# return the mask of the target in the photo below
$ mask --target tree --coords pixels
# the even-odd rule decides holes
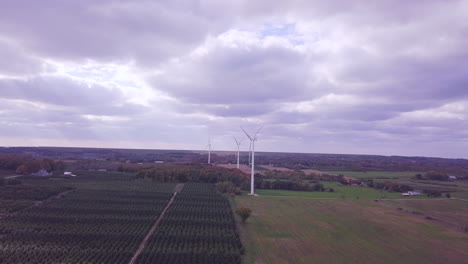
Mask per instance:
[[[250,216],[252,211],[251,210],[251,209],[243,207],[241,207],[236,209],[236,214],[238,214],[241,218],[243,223],[245,223],[245,222]]]
[[[215,185],[218,192],[222,193],[235,194],[239,193],[240,192],[236,186],[230,181],[222,181],[224,182],[219,182]]]
[[[19,174],[25,175],[29,173],[29,169],[27,165],[23,164],[24,165],[20,165],[17,169],[16,172]]]

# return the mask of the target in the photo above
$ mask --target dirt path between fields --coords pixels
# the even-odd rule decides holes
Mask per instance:
[[[130,261],[129,264],[134,264],[136,261],[138,257],[143,251],[149,239],[159,225],[162,220],[163,219],[166,212],[170,207],[174,200],[177,194],[178,193],[183,189],[184,185],[185,184],[178,184],[174,189],[174,193],[172,197],[160,215],[157,219],[155,223],[149,231],[143,240],[140,244],[137,250]]]

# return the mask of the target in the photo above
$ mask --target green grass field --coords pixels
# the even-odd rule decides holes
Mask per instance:
[[[434,190],[438,190],[444,193],[450,192],[454,196],[460,198],[468,199],[468,181],[442,181],[420,180],[416,180],[412,177],[419,172],[403,171],[404,172],[385,171],[370,171],[366,173],[362,172],[350,171],[327,171],[327,173],[336,174],[336,175],[341,174],[346,176],[355,178],[360,179],[374,179],[374,181],[379,181],[383,182],[388,181],[392,181],[412,186],[416,190],[421,190],[425,189]],[[364,198],[365,196],[361,197]]]
[[[295,197],[317,199],[382,199],[380,198],[389,199],[397,199],[402,198],[401,193],[381,191],[373,188],[365,187],[345,186],[334,183],[323,183],[324,187],[329,188],[333,188],[336,192],[309,192],[297,191],[275,190],[267,190],[257,189],[256,192],[257,194],[265,196],[274,196]],[[410,199],[427,198],[426,196],[414,196],[410,197],[404,197]]]
[[[366,172],[346,171],[325,171],[326,173],[338,175],[342,175],[355,178],[363,179],[368,178],[372,178],[376,179],[379,178],[390,179],[409,178],[413,177],[416,174],[420,172],[406,171],[399,172],[391,171],[370,171]]]
[[[449,218],[453,215],[457,215],[457,219],[468,219],[468,202],[453,200],[391,200],[376,202],[369,200],[328,200],[294,199],[290,197],[280,197],[262,196],[258,197],[242,196],[236,198],[235,205],[251,208],[253,212],[246,224],[240,224],[242,237],[247,249],[244,264],[257,263],[279,264],[286,263],[404,263],[465,263],[468,258],[468,234],[439,220],[431,220],[424,218],[429,214],[436,216],[442,214]],[[421,211],[417,214],[411,212]],[[403,207],[408,209],[397,209]]]

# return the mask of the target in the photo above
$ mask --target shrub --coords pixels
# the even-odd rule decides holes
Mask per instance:
[[[243,207],[241,207],[236,209],[236,214],[238,214],[241,218],[243,223],[245,223],[245,222],[250,216],[252,211],[251,210],[251,209]]]
[[[216,188],[218,192],[222,193],[235,194],[240,193],[239,189],[235,186],[235,184],[230,181],[222,181],[224,182],[220,182],[216,183]]]

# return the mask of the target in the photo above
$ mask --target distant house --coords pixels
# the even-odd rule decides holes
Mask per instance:
[[[37,173],[34,173],[31,175],[44,177],[46,176],[48,176],[51,174],[49,173],[44,169],[40,169]]]
[[[160,164],[164,163],[164,161],[158,160],[157,161],[153,161],[155,162],[153,163]]]
[[[106,172],[108,170],[106,169],[99,169],[96,171],[102,172]]]
[[[64,176],[69,176],[74,177],[77,175],[75,175],[71,172],[64,172]]]
[[[457,180],[457,177],[455,176],[450,176],[449,174],[448,179],[448,180],[453,181]]]
[[[422,195],[422,193],[418,191],[409,191],[405,193],[401,193],[401,196],[415,196]]]

